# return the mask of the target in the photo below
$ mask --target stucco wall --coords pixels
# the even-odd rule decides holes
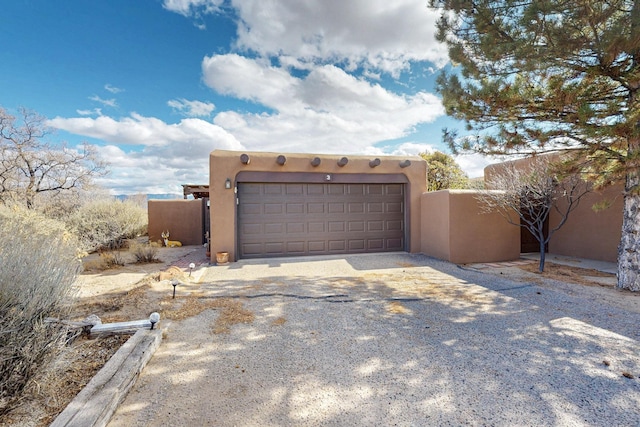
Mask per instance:
[[[148,200],[148,215],[149,223],[148,228],[149,240],[156,242],[161,240],[161,233],[169,229],[170,235],[170,240],[175,240],[179,241],[184,245],[199,245],[203,243],[203,199],[189,200],[177,199],[179,200]]]
[[[570,215],[567,221],[550,239],[548,251],[553,254],[612,262],[617,261],[617,249],[621,236],[623,200],[622,196],[623,184],[618,184],[608,188],[603,191],[590,193],[581,200],[579,206]],[[487,166],[485,170],[485,181],[489,179],[507,165],[514,163],[518,168],[526,165],[532,160],[528,158]],[[549,229],[556,227],[560,220],[560,215],[552,209],[549,219]],[[610,207],[596,213],[591,207],[604,200],[610,200],[612,203]]]
[[[242,152],[216,150],[210,154],[210,187],[211,245],[212,261],[216,252],[228,252],[230,261],[236,261],[237,232],[236,197],[235,190],[237,175],[242,172],[253,172],[330,174],[334,182],[348,178],[348,174],[403,174],[408,179],[407,190],[408,228],[410,232],[409,237],[409,252],[420,252],[420,231],[421,225],[420,206],[420,196],[426,189],[426,162],[420,157],[379,156],[380,164],[374,167],[369,165],[377,156],[325,155],[285,153]],[[338,161],[343,157],[348,157],[348,163],[340,168]],[[276,162],[279,155],[285,156],[286,161],[282,166]],[[248,164],[242,164],[241,157],[244,153],[250,160]],[[410,160],[411,166],[402,168],[399,163]],[[316,157],[320,159],[319,166],[313,166],[311,162]],[[232,188],[227,190],[224,183],[228,178]]]
[[[623,185],[619,184],[608,188],[601,192],[590,193],[581,200],[579,205],[570,215],[567,221],[552,237],[549,243],[549,252],[554,254],[568,256],[613,262],[617,262],[617,248],[620,242],[621,236],[623,201]],[[604,210],[594,211],[591,207],[604,200],[608,200],[612,202],[611,206]],[[555,227],[561,219],[557,212],[552,211],[550,215],[550,228]]]
[[[424,254],[440,259],[446,260],[450,260],[450,205],[449,201],[450,197],[449,191],[443,190],[432,192],[424,193],[421,198],[421,227],[422,231],[421,240],[421,247]]]
[[[476,191],[468,190],[442,190],[442,191],[423,193],[422,198],[422,252],[430,256],[460,264],[468,263],[504,261],[518,259],[520,254],[520,228],[508,223],[498,212],[488,213],[483,213],[480,205],[475,196]]]

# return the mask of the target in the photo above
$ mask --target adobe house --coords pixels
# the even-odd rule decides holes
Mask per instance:
[[[228,151],[216,150],[210,154],[210,178],[211,252],[213,261],[216,252],[228,252],[230,261],[246,258],[255,258],[398,251],[421,252],[421,196],[426,190],[426,163],[421,157],[373,156],[350,156]]]
[[[185,198],[191,194],[195,200],[149,200],[149,236],[152,241],[158,240],[162,231],[169,228],[172,239],[190,245],[206,243],[205,234],[210,231],[211,260],[215,263],[217,252],[226,252],[230,262],[237,259],[400,251],[423,254],[458,264],[517,260],[522,252],[528,252],[520,228],[510,224],[497,212],[485,213],[472,190],[446,190],[426,192],[426,162],[419,156],[351,156],[228,151],[216,150],[210,154],[209,186],[185,186]],[[621,225],[621,188],[611,187],[602,194],[594,193],[588,195],[550,242],[549,253],[609,261],[616,261]],[[613,207],[596,213],[590,208],[603,197],[613,200]],[[500,165],[485,167],[485,176],[490,176]],[[559,220],[557,214],[552,214],[549,221],[552,228]]]

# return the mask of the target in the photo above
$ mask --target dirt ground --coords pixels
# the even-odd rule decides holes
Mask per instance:
[[[243,311],[234,301],[200,299],[195,292],[188,298],[172,299],[172,286],[167,279],[178,278],[184,283],[197,283],[199,275],[189,273],[188,264],[193,261],[199,270],[208,264],[203,248],[198,246],[188,246],[179,248],[159,248],[158,258],[161,262],[145,264],[135,264],[132,256],[126,253],[122,254],[125,266],[102,271],[85,271],[78,280],[78,303],[72,320],[81,320],[92,314],[99,316],[103,323],[144,319],[153,311],[159,311],[162,319],[180,320],[196,315],[209,308],[220,310],[219,322],[216,326],[218,332],[224,332],[231,324],[251,321],[252,313]],[[0,425],[23,426],[46,426],[56,417],[129,336],[112,336],[96,338],[80,337],[64,350],[54,367],[32,383],[20,408],[0,421]],[[507,275],[512,279],[561,289],[568,293],[587,293],[593,297],[627,310],[640,312],[640,295],[615,289],[615,275],[596,271],[548,263],[544,274],[536,273],[537,263],[533,262],[515,267],[496,267],[484,270],[488,274]],[[84,259],[88,266],[96,262],[97,254]]]

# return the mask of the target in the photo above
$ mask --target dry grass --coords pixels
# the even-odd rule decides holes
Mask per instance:
[[[539,272],[537,263],[519,266],[519,268],[525,271],[539,275],[544,278],[589,286],[593,286],[610,287],[610,286],[589,278],[592,277],[615,278],[614,274],[607,273],[592,269],[561,265],[547,262],[545,265],[545,271],[542,273]]]
[[[388,313],[395,314],[413,314],[413,311],[407,308],[397,301],[393,301],[389,303],[388,303],[386,308]]]
[[[65,348],[54,364],[31,381],[27,388],[24,399],[18,409],[0,420],[0,425],[22,425],[45,426],[49,425],[61,411],[65,408],[130,336],[126,335],[115,335],[94,339],[80,338]]]
[[[234,325],[243,323],[248,324],[253,322],[255,318],[254,313],[244,308],[240,301],[224,298],[220,299],[216,299],[214,308],[221,310],[219,315],[214,322],[212,329],[215,334],[226,333],[230,333],[230,327]]]
[[[285,324],[286,322],[286,318],[282,317],[278,317],[271,322],[271,325],[276,326],[281,326]]]
[[[255,317],[254,313],[244,308],[242,302],[235,299],[227,298],[206,298],[201,295],[196,293],[178,299],[166,298],[161,302],[161,317],[173,320],[182,320],[196,316],[208,309],[219,310],[220,312],[212,326],[213,332],[217,334],[230,332],[230,327],[234,325],[244,323],[246,324],[254,322]]]

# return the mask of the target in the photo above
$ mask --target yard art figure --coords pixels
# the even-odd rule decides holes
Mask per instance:
[[[161,234],[161,236],[163,240],[166,247],[181,247],[182,243],[179,241],[173,241],[169,240],[169,236],[170,236],[169,230],[165,231],[167,232],[163,231]]]

